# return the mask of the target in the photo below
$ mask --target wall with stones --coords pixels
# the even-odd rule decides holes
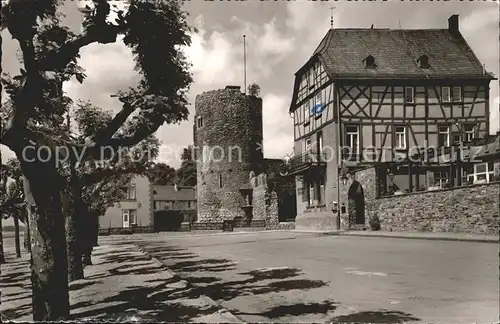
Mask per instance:
[[[499,214],[500,182],[470,186],[452,189],[445,189],[427,192],[418,192],[404,195],[378,199],[372,208],[372,214],[379,216],[382,230],[393,231],[418,231],[441,232],[456,232],[497,235],[500,229]]]
[[[347,175],[348,179],[344,185],[340,180],[340,202],[339,206],[341,210],[341,228],[346,229],[355,222],[349,219],[349,208],[352,206],[353,202],[348,200],[348,193],[351,186],[356,181],[360,183],[362,187],[365,200],[365,224],[368,225],[368,223],[370,212],[374,207],[377,202],[376,195],[376,173],[375,168],[366,168],[368,169],[361,170],[353,174]]]
[[[198,222],[220,222],[238,217],[246,218],[244,195],[240,189],[248,188],[249,175],[252,170],[257,174],[261,172],[263,160],[262,150],[258,149],[262,139],[262,99],[252,96],[247,96],[238,89],[225,89],[206,92],[196,97],[195,108],[195,124],[199,116],[203,118],[203,127],[195,129],[195,145],[198,149],[197,158],[197,185],[198,193],[197,200]]]
[[[402,195],[387,197],[376,199],[376,175],[375,168],[369,168],[358,172],[350,177],[346,185],[341,185],[341,201],[346,204],[346,213],[341,214],[341,225],[343,229],[348,228],[350,223],[348,217],[349,202],[347,198],[349,188],[354,181],[358,181],[362,186],[365,197],[365,226],[369,227],[370,218],[377,215],[381,223],[381,230],[388,231],[415,231],[438,232],[455,232],[481,234],[498,234],[500,217],[500,182],[481,184],[423,192],[415,192]]]
[[[278,212],[279,208],[278,203],[278,196],[276,192],[269,189],[267,175],[264,173],[250,179],[250,181],[253,191],[253,198],[252,202],[253,208],[253,220],[265,220],[266,225],[266,229],[276,229],[279,225],[279,216]]]

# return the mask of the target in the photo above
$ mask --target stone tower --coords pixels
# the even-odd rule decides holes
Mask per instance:
[[[197,96],[195,102],[195,116],[194,135],[196,151],[197,169],[197,200],[198,222],[221,222],[225,220],[231,220],[237,217],[248,218],[248,208],[243,207],[249,204],[245,196],[249,186],[249,176],[252,171],[257,174],[262,172],[263,163],[262,138],[262,99],[254,96],[248,96],[241,92],[239,86],[228,86],[224,89],[209,91]]]

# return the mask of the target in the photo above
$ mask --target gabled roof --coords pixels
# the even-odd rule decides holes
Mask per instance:
[[[196,200],[196,187],[177,187],[178,190],[176,192],[175,186],[170,186],[154,185],[152,186],[153,192],[153,201],[161,200],[184,201],[191,201]]]
[[[492,74],[485,74],[482,65],[466,41],[461,35],[455,36],[447,29],[350,29],[330,29],[313,54],[319,58],[331,79],[365,78],[376,79],[399,78],[403,79],[450,78],[456,79],[479,78],[493,79]],[[376,68],[366,69],[363,62],[369,54],[375,58]],[[423,55],[428,55],[429,68],[420,68],[416,60]]]
[[[483,66],[470,47],[458,30],[458,15],[454,15],[449,19],[456,19],[457,29],[453,32],[448,29],[378,29],[354,28],[330,29],[320,43],[306,64],[299,69],[295,75],[294,92],[289,112],[293,110],[302,71],[319,59],[331,80],[363,79],[368,80],[410,80],[440,79],[457,80],[492,80],[496,78],[490,73],[486,73]],[[376,68],[365,68],[364,60],[370,55],[374,57]],[[430,67],[424,68],[420,67],[418,60],[423,55],[427,56]]]

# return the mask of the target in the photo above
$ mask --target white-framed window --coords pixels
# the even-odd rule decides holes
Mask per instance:
[[[304,141],[304,152],[309,152],[311,150],[312,146],[311,142],[311,138],[306,138]]]
[[[308,182],[308,204],[309,206],[313,206],[314,202],[314,183],[312,182]]]
[[[414,93],[414,88],[412,87],[406,87],[404,88],[405,96],[405,103],[413,103],[415,102]]]
[[[440,187],[443,188],[444,186],[448,181],[448,172],[446,171],[435,171],[434,174],[435,185]]]
[[[490,182],[494,175],[494,169],[493,162],[488,162],[490,163],[485,163],[475,164],[474,166],[474,170],[473,177],[472,179],[473,183],[486,183]]]
[[[197,119],[197,128],[202,128],[203,126],[203,120],[202,116],[198,116]]]
[[[438,145],[441,146],[450,146],[450,126],[448,125],[441,125],[439,126],[438,127]]]
[[[325,203],[325,181],[323,177],[321,177],[319,181],[319,195],[318,200],[320,205],[324,205]]]
[[[345,128],[345,145],[350,148],[351,152],[355,154],[359,154],[359,126],[357,125],[346,125]]]
[[[451,102],[451,92],[450,87],[441,87],[441,101],[444,102],[448,103]]]
[[[454,133],[452,136],[452,141],[453,145],[459,145],[461,143],[462,139],[462,138],[461,134],[457,133]]]
[[[134,184],[130,184],[127,190],[127,199],[131,200],[135,200],[136,198],[136,185]]]
[[[453,102],[461,102],[463,100],[462,97],[462,88],[460,86],[456,86],[452,88],[452,98]]]
[[[395,127],[394,125],[395,137],[395,148],[398,149],[406,149],[406,126],[400,125],[396,125]]]
[[[475,125],[473,124],[465,124],[464,127],[464,141],[468,143],[473,141],[472,140],[474,139],[475,135]]]
[[[129,223],[132,224],[136,225],[137,223],[137,210],[133,209],[130,209],[129,212]]]
[[[317,133],[317,150],[320,155],[323,153],[323,138],[322,133],[321,131]]]

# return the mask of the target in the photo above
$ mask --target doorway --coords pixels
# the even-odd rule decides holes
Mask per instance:
[[[351,185],[348,192],[348,204],[349,222],[349,226],[365,225],[365,202],[364,193],[363,189],[361,185],[358,181],[354,181]]]

